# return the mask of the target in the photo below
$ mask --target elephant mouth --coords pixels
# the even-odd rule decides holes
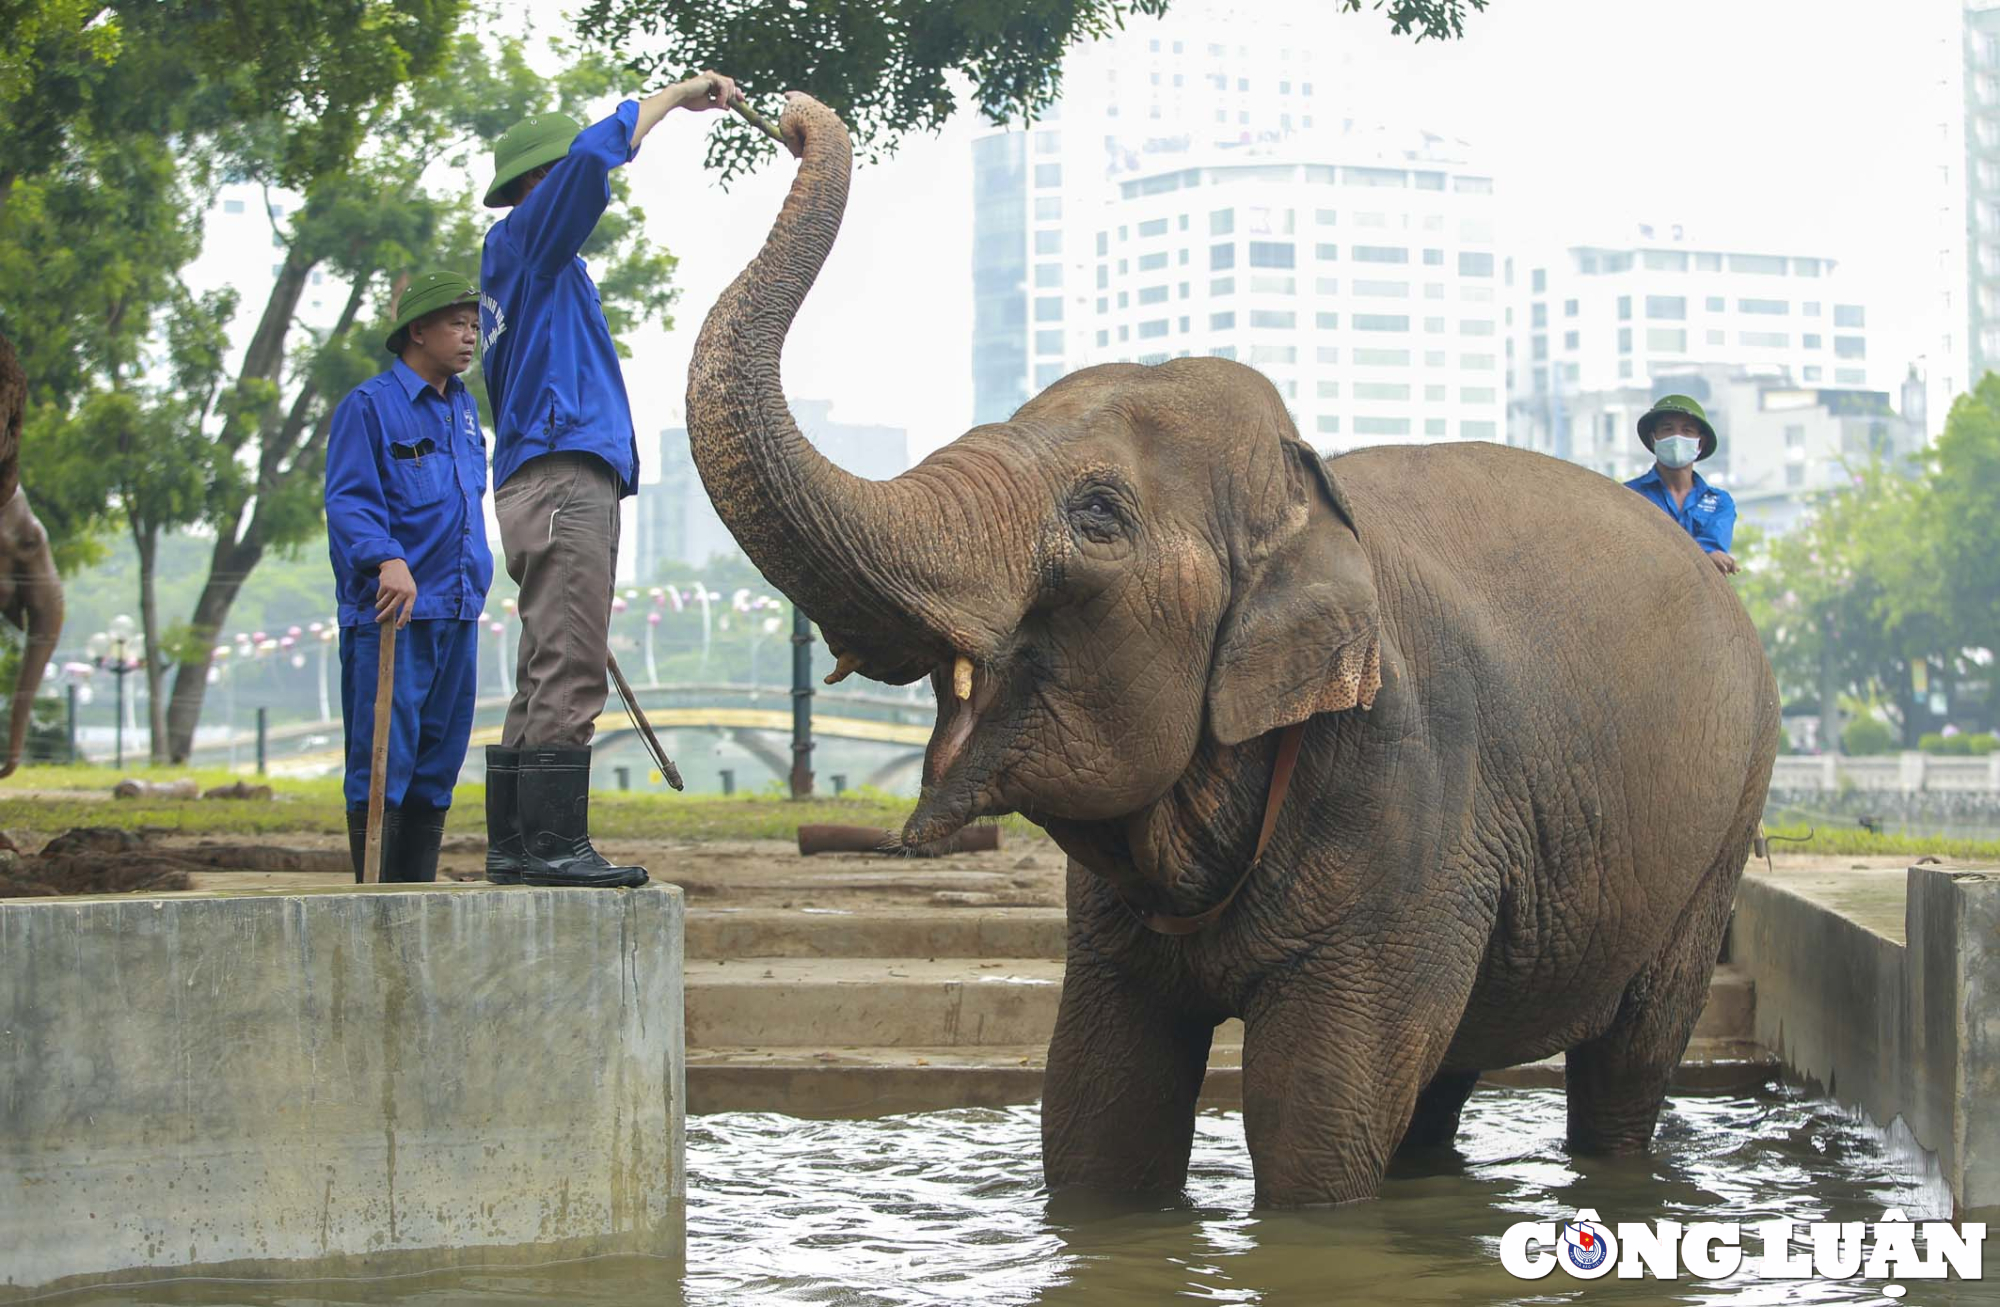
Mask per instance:
[[[1003,678],[996,669],[979,670],[970,658],[961,655],[938,673],[941,730],[935,732],[925,757],[923,794],[903,830],[903,842],[910,846],[945,839],[979,817],[999,815],[1004,809],[991,791],[1012,733],[1004,728],[1005,706],[1002,701]]]

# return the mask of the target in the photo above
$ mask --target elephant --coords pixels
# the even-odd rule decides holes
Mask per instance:
[[[60,635],[65,613],[64,594],[45,529],[33,513],[20,483],[19,460],[26,401],[26,382],[10,340],[0,334],[0,614],[24,634],[25,642],[17,682],[11,698],[7,747],[0,778],[13,774],[23,753],[35,697]]]
[[[1259,1204],[1298,1207],[1370,1198],[1397,1150],[1447,1146],[1480,1073],[1564,1053],[1569,1147],[1581,1154],[1643,1152],[1701,1008],[1769,783],[1779,731],[1778,691],[1754,628],[1728,583],[1664,513],[1586,468],[1491,442],[1367,448],[1325,460],[1301,439],[1274,384],[1252,368],[1212,356],[1087,367],[1053,383],[1005,421],[975,427],[892,481],[859,480],[818,454],[789,417],[780,380],[781,346],[839,230],[852,151],[837,115],[794,93],[779,125],[801,164],[768,240],[708,314],[694,350],[686,409],[691,452],[717,511],[759,569],[817,622],[844,672],[899,684],[929,675],[940,706],[905,842],[927,843],[980,818],[1022,813],[1068,854],[1066,975],[1043,1084],[1043,1166],[1048,1187],[1170,1194],[1184,1186],[1197,1102],[1217,1024],[1243,1019],[1243,1112]]]

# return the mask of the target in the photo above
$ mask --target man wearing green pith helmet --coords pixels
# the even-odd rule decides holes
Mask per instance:
[[[629,887],[646,882],[645,869],[612,865],[593,848],[587,829],[592,727],[605,702],[608,641],[622,498],[636,493],[639,467],[634,425],[613,341],[593,282],[579,253],[609,203],[609,171],[634,159],[642,140],[671,109],[722,110],[741,98],[731,78],[704,73],[633,102],[586,129],[559,113],[530,117],[511,128],[498,140],[487,206],[512,210],[486,235],[481,272],[481,349],[495,426],[492,466],[495,506],[507,571],[520,586],[517,686],[498,745],[487,752],[488,879],[496,883]]]
[[[1665,511],[1696,541],[1723,575],[1735,574],[1739,567],[1730,552],[1737,512],[1729,492],[1708,482],[1694,471],[1693,464],[1711,456],[1717,448],[1717,437],[1700,403],[1689,395],[1663,395],[1637,423],[1638,438],[1655,457],[1655,467],[1626,484]]]

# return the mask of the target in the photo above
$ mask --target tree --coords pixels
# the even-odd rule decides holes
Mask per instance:
[[[1928,452],[1927,538],[1932,547],[1930,572],[1937,580],[1958,642],[2000,653],[2000,547],[2000,374],[1988,372],[1971,393],[1957,398],[1935,445]]]
[[[1159,17],[1171,0],[751,0],[711,0],[700,4],[647,0],[590,0],[577,22],[583,38],[627,60],[626,67],[650,84],[709,67],[744,78],[773,112],[784,89],[806,89],[841,115],[865,158],[878,158],[908,132],[940,130],[956,106],[950,75],[968,77],[978,109],[994,122],[1038,118],[1060,95],[1061,61],[1070,46],[1107,35],[1131,16]],[[1467,14],[1485,9],[1488,0],[1373,0],[1371,8],[1386,12],[1396,34],[1415,33],[1418,39],[1460,37]],[[767,137],[738,131],[717,131],[710,136],[708,160],[726,179],[748,171],[777,148]],[[1340,11],[1358,11],[1364,0],[1335,0]]]
[[[554,107],[579,115],[615,84],[616,71],[600,59],[577,60],[552,81],[533,74],[517,41],[487,44],[470,34],[452,39],[439,73],[385,98],[347,161],[305,186],[305,204],[278,237],[284,248],[283,262],[237,374],[204,416],[228,464],[244,469],[242,478],[219,478],[209,496],[203,522],[216,533],[206,580],[195,602],[166,717],[170,756],[185,760],[204,699],[214,643],[246,578],[270,550],[293,551],[321,532],[324,453],[334,403],[349,389],[387,364],[381,345],[388,276],[431,266],[475,268],[487,217],[454,176],[438,189],[425,181],[436,164],[464,164],[514,120]],[[642,213],[623,205],[602,223],[583,252],[599,268],[606,315],[615,333],[667,314],[673,260],[644,241]],[[295,314],[312,272],[322,269],[348,286],[347,298],[334,325],[323,333],[300,329]],[[237,162],[255,179],[276,183],[284,176],[284,155],[245,152]],[[613,191],[624,199],[622,176]]]

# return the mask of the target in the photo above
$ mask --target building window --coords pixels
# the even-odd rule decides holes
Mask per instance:
[[[1350,257],[1357,262],[1388,264],[1408,264],[1408,248],[1357,245],[1350,248]]]
[[[1575,299],[1569,299],[1564,302],[1564,316],[1567,318],[1574,318],[1579,316],[1579,301]]]
[[[1497,371],[1497,360],[1495,355],[1489,353],[1483,354],[1466,353],[1459,356],[1460,369],[1466,371]]]
[[[1618,366],[1618,375],[1620,379],[1630,379],[1633,375],[1633,363],[1629,358],[1620,360]]]
[[[1531,307],[1531,325],[1536,329],[1544,329],[1547,324],[1547,307],[1545,303],[1537,302]]]
[[[1790,338],[1789,333],[1777,332],[1746,332],[1739,333],[1739,344],[1746,347],[1759,348],[1789,348]]]
[[[1179,231],[1188,231],[1190,226],[1190,219],[1188,213],[1180,213],[1178,217],[1177,227]],[[1183,261],[1185,261],[1185,251],[1183,251]]]
[[[1852,360],[1865,358],[1865,338],[1860,336],[1849,336],[1835,335],[1834,340],[1835,358]]]
[[[1492,319],[1469,319],[1459,321],[1459,334],[1466,336],[1490,336],[1495,334],[1496,325]],[[1569,333],[1573,338],[1575,333]]]
[[[1338,294],[1339,288],[1339,282],[1337,278],[1321,277],[1315,279],[1315,289],[1317,294],[1323,296],[1332,296]]]
[[[1233,294],[1235,288],[1233,277],[1212,278],[1209,287],[1209,295],[1214,296],[1223,296]]]
[[[1545,293],[1546,289],[1546,269],[1534,269],[1531,274],[1531,293],[1538,295]]]
[[[1184,300],[1190,297],[1191,291],[1191,283],[1184,281],[1177,283],[1177,297]]]
[[[1168,335],[1169,323],[1167,319],[1158,319],[1143,321],[1138,324],[1138,335],[1140,339],[1146,339],[1162,337]]]
[[[1861,328],[1865,326],[1865,310],[1863,306],[1836,304],[1834,310],[1834,322],[1836,327],[1845,328]]]
[[[1037,364],[1034,370],[1034,385],[1039,390],[1055,383],[1064,375],[1064,366],[1058,362]]]
[[[1813,350],[1822,348],[1822,336],[1815,333],[1804,333],[1801,338],[1802,348]]]
[[[1168,300],[1168,287],[1163,284],[1139,288],[1138,303],[1144,305],[1163,303]]]
[[[1034,235],[1034,252],[1038,255],[1059,255],[1062,251],[1062,231],[1058,229],[1037,230]]]
[[[1425,386],[1424,393],[1424,399],[1426,403],[1443,403],[1448,401],[1448,387],[1442,384],[1430,384]]]
[[[1233,233],[1233,223],[1234,213],[1233,208],[1211,211],[1209,218],[1209,230],[1211,235],[1227,235]]]
[[[1738,311],[1747,314],[1778,315],[1790,315],[1790,301],[1762,299],[1738,299]]]
[[[1410,422],[1408,418],[1357,416],[1354,421],[1354,432],[1359,435],[1384,436],[1405,436],[1410,434]]]
[[[1235,326],[1235,313],[1232,311],[1214,312],[1209,315],[1209,330],[1217,331],[1232,330]]]
[[[1062,166],[1058,164],[1036,164],[1034,170],[1034,185],[1039,188],[1059,188],[1062,183]]]
[[[1318,362],[1322,364],[1338,364],[1340,360],[1340,352],[1338,347],[1328,346],[1318,346],[1316,353]]]
[[[1462,387],[1460,391],[1460,399],[1462,403],[1471,404],[1490,404],[1496,401],[1496,389],[1491,387]]]
[[[1409,350],[1357,349],[1353,351],[1353,362],[1358,366],[1377,366],[1406,367],[1410,365],[1412,356]]]
[[[1253,241],[1248,242],[1248,263],[1252,267],[1292,269],[1295,265],[1295,246],[1289,242]]]
[[[1233,242],[1211,245],[1209,262],[1211,270],[1227,269],[1235,267],[1235,247]]]
[[[1866,374],[1864,369],[1844,369],[1836,369],[1835,382],[1840,385],[1861,385],[1866,383]]]
[[[1321,208],[1315,210],[1315,219],[1316,225],[1325,226],[1332,226],[1337,225],[1337,211],[1333,209]]]
[[[1183,248],[1178,251],[1177,263],[1181,266],[1187,266],[1190,261],[1190,250],[1187,248]]]
[[[1728,270],[1732,272],[1765,275],[1785,275],[1787,268],[1787,259],[1781,256],[1765,256],[1742,254],[1729,254],[1727,258]]]
[[[1423,250],[1423,264],[1427,266],[1444,266],[1444,253],[1443,249],[1427,248]]]
[[[1157,251],[1140,256],[1138,263],[1138,269],[1142,272],[1153,271],[1163,269],[1168,265],[1168,253],[1164,251]]]
[[[1497,436],[1497,424],[1490,420],[1465,420],[1460,423],[1460,433],[1462,438],[1470,440],[1494,440]]]
[[[1142,239],[1164,235],[1168,232],[1168,221],[1164,218],[1143,221],[1138,224],[1138,235]]]
[[[1315,258],[1324,261],[1332,261],[1338,259],[1338,248],[1336,243],[1316,243],[1315,248]]]
[[[1060,196],[1041,196],[1034,199],[1034,216],[1037,221],[1050,221],[1059,220],[1062,216],[1062,200]]]
[[[1296,290],[1296,278],[1284,275],[1266,273],[1252,275],[1250,282],[1250,293],[1257,294],[1293,295]]]
[[[1723,296],[1708,296],[1705,301],[1706,310],[1714,314],[1726,311],[1726,302]]]
[[[1062,284],[1062,269],[1060,264],[1038,264],[1035,268],[1035,285],[1039,288],[1059,288]]]
[[[1664,353],[1685,353],[1687,348],[1687,334],[1684,328],[1649,328],[1647,334],[1647,347],[1649,352]]]
[[[1063,318],[1063,302],[1060,296],[1041,296],[1035,298],[1034,319],[1038,322],[1061,322]]]
[[[1109,333],[1108,329],[1099,329],[1096,333],[1096,345],[1103,348],[1109,344]]]
[[[1290,365],[1296,363],[1297,350],[1295,346],[1258,345],[1251,347],[1249,361],[1253,364],[1273,365],[1277,364]]]
[[[1390,281],[1357,279],[1351,282],[1351,293],[1357,297],[1386,298],[1409,298],[1410,283],[1406,281]]]
[[[245,202],[239,199],[226,199],[222,206],[224,214],[243,214],[246,210]]]
[[[1646,315],[1649,320],[1686,320],[1686,298],[1678,296],[1660,296],[1648,295],[1646,299]]]
[[[1720,329],[1707,329],[1706,334],[1706,343],[1711,346],[1720,346],[1725,344],[1726,332]]]
[[[1619,296],[1617,303],[1617,316],[1619,321],[1630,321],[1632,314],[1632,300],[1630,296]]]
[[[1618,335],[1618,348],[1620,353],[1630,353],[1632,349],[1633,337],[1631,328],[1620,328]]]
[[[1718,253],[1698,253],[1694,257],[1694,267],[1697,272],[1714,272],[1722,270],[1722,256]]]
[[[1339,322],[1339,316],[1337,312],[1320,312],[1315,314],[1315,325],[1318,330],[1333,330],[1338,328]]]
[[[1296,314],[1291,311],[1265,310],[1252,309],[1249,316],[1249,325],[1254,329],[1276,329],[1291,330],[1296,328]]]
[[[1424,434],[1428,437],[1443,437],[1446,433],[1446,420],[1442,418],[1426,418]]]
[[[1353,328],[1358,331],[1381,332],[1408,332],[1410,319],[1407,315],[1385,315],[1355,314],[1352,321]]]
[[[1340,382],[1331,380],[1322,380],[1317,383],[1317,396],[1321,399],[1337,399],[1340,395]]]
[[[1803,379],[1809,382],[1820,381],[1822,377],[1822,368],[1817,365],[1807,365],[1802,370]]]

